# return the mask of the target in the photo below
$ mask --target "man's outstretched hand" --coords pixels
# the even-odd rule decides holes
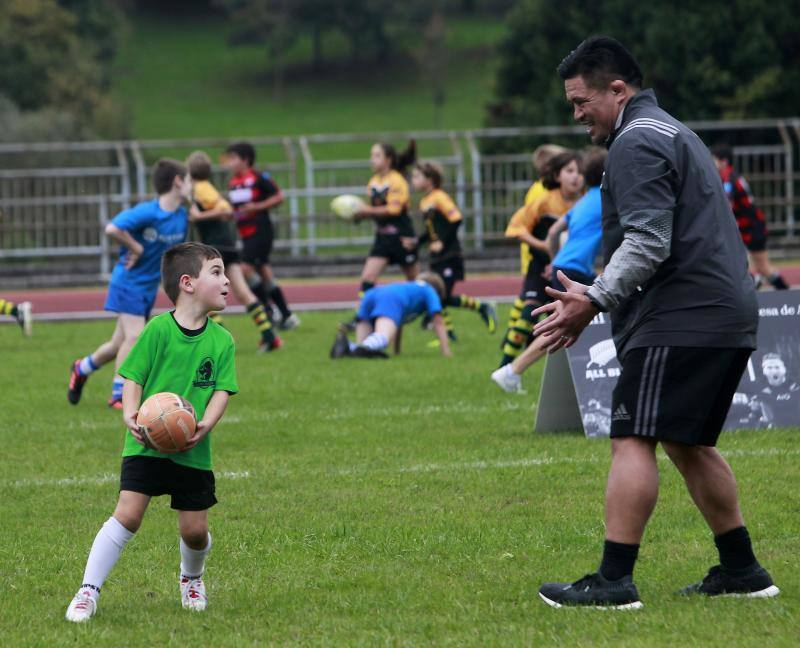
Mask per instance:
[[[570,280],[560,269],[557,276],[559,280],[567,290],[563,292],[547,287],[546,292],[555,300],[533,311],[533,315],[548,314],[546,318],[535,325],[534,334],[542,337],[545,349],[552,353],[563,347],[570,347],[576,341],[583,330],[593,319],[597,315],[598,311],[585,294],[590,286]]]

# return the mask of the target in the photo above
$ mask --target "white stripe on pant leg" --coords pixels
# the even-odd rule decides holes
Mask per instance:
[[[651,367],[651,372],[649,380],[645,403],[645,411],[643,417],[643,427],[642,432],[643,436],[652,436],[653,421],[654,399],[655,388],[659,372],[662,365],[663,347],[655,347],[654,352],[653,361]]]
[[[662,385],[666,369],[669,350],[669,347],[663,347],[663,353],[661,365],[660,364],[655,391],[655,396],[653,408],[652,425],[652,429],[651,436],[655,437],[657,424],[658,408],[661,398]]]
[[[652,357],[653,348],[648,348],[641,375],[639,392],[637,401],[635,425],[634,428],[634,435],[638,435],[641,427],[644,403],[644,397],[647,387],[648,373]]]

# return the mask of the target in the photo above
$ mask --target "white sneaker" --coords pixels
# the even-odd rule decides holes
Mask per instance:
[[[282,330],[288,330],[296,328],[301,324],[301,320],[296,314],[292,313],[289,317],[284,320],[280,321],[279,328]]]
[[[90,590],[86,589],[82,589],[77,592],[68,607],[65,617],[68,621],[79,623],[87,621],[95,614],[97,605],[96,601]]]
[[[32,334],[32,325],[33,321],[32,312],[32,306],[31,302],[27,301],[18,304],[17,307],[18,314],[17,315],[17,319],[23,331],[23,333],[26,337],[30,337]]]
[[[195,611],[202,611],[206,609],[208,602],[208,598],[206,594],[205,587],[202,577],[190,578],[186,576],[182,576],[180,580],[181,599],[183,608]]]
[[[507,364],[491,373],[491,378],[500,388],[509,393],[526,394],[525,390],[522,388],[521,377],[517,374],[513,372],[511,364]]]

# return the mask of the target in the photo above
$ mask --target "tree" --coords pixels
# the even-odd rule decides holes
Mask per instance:
[[[663,107],[682,119],[707,119],[741,117],[782,116],[800,103],[800,45],[795,35],[800,32],[800,14],[785,0],[708,0],[702,3],[642,3],[637,0],[607,0],[602,3],[585,3],[578,0],[523,0],[508,15],[509,32],[500,49],[500,63],[496,84],[496,101],[486,108],[488,125],[532,125],[571,123],[571,114],[564,101],[563,84],[554,71],[561,59],[588,35],[605,34],[621,40],[639,60],[645,75],[645,85],[654,88]]]

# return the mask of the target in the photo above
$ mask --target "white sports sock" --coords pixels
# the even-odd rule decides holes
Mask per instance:
[[[99,368],[93,362],[91,354],[82,359],[79,364],[79,373],[84,376],[88,376]]]
[[[388,346],[388,340],[386,336],[377,332],[373,332],[362,342],[360,346],[373,350],[382,350]]]
[[[211,548],[212,544],[212,539],[209,532],[206,547],[200,550],[195,550],[191,548],[184,542],[183,538],[180,538],[180,547],[181,561],[180,568],[182,576],[186,576],[190,578],[195,578],[203,576],[205,559]]]
[[[112,516],[105,523],[95,537],[87,562],[83,579],[83,585],[89,585],[95,599],[99,596],[100,590],[109,573],[118,560],[126,544],[135,535]]]

